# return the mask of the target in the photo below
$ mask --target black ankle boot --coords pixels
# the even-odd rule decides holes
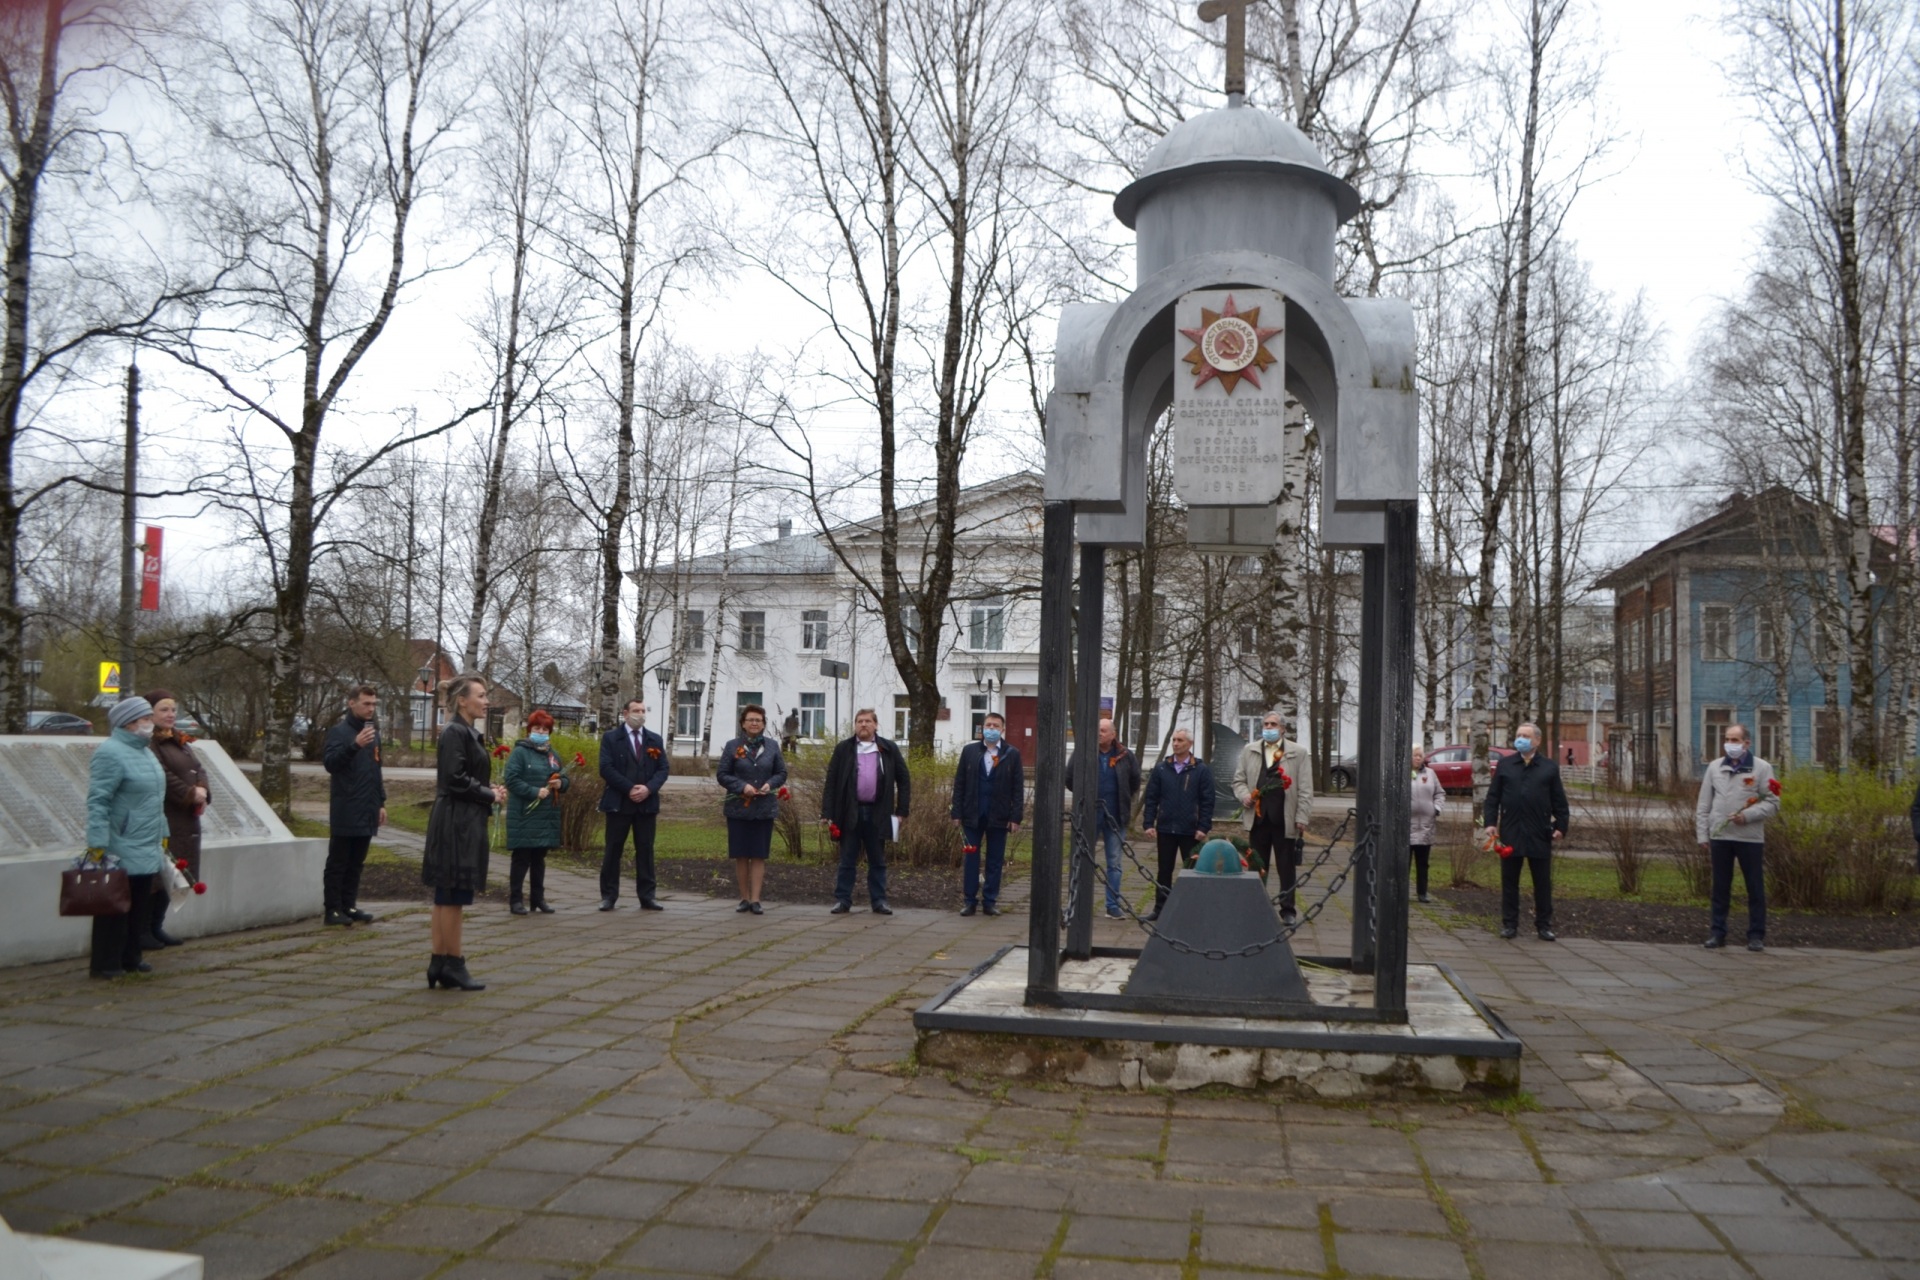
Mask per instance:
[[[535,895],[532,899],[530,904],[533,911],[546,914],[555,914],[555,909],[551,907],[544,897]]]
[[[446,961],[446,957],[439,954],[432,954],[427,971],[427,984],[431,990],[437,987],[443,979]]]
[[[484,985],[473,980],[467,970],[464,956],[449,956],[444,958],[444,964],[440,978],[441,984],[450,989],[456,988],[468,991],[477,991],[486,989]]]

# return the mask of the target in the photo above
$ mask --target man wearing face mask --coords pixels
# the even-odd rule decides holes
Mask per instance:
[[[1494,769],[1484,804],[1483,819],[1489,838],[1496,837],[1513,851],[1501,860],[1503,925],[1500,936],[1510,940],[1518,933],[1520,872],[1524,864],[1532,878],[1537,936],[1543,941],[1556,941],[1552,927],[1551,860],[1553,843],[1563,838],[1569,826],[1569,807],[1558,764],[1538,752],[1541,733],[1536,725],[1525,723],[1519,725],[1513,742],[1514,754],[1501,759]]]
[[[977,910],[996,917],[1007,837],[1017,831],[1024,814],[1023,766],[1018,750],[1004,741],[1004,718],[997,713],[985,715],[979,740],[966,745],[961,751],[953,783],[950,817],[961,828],[967,852],[963,861],[964,916],[973,916]]]
[[[617,909],[620,868],[629,831],[633,837],[637,894],[642,910],[663,910],[658,901],[654,862],[656,821],[660,806],[659,792],[669,777],[668,755],[662,737],[645,728],[645,703],[633,697],[623,707],[622,722],[602,736],[598,769],[605,785],[598,808],[605,816],[605,844],[600,879],[603,913]]]
[[[1764,823],[1780,811],[1771,765],[1751,752],[1746,727],[1734,723],[1723,733],[1722,755],[1707,766],[1700,787],[1696,809],[1696,837],[1702,849],[1709,853],[1711,868],[1711,930],[1703,947],[1716,950],[1725,946],[1734,866],[1737,861],[1746,885],[1749,918],[1746,948],[1756,953],[1764,950],[1766,911],[1763,871]]]
[[[1303,746],[1284,737],[1282,716],[1272,710],[1263,716],[1261,734],[1241,751],[1232,788],[1241,805],[1252,855],[1263,872],[1272,867],[1278,869],[1282,921],[1291,925],[1296,919],[1295,902],[1296,867],[1302,840],[1311,819],[1312,799],[1311,765]]]

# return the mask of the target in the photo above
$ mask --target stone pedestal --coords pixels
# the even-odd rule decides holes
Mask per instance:
[[[203,1280],[204,1261],[196,1256],[102,1244],[65,1237],[16,1234],[0,1218],[0,1276],[8,1280]]]
[[[1183,869],[1177,872],[1161,915],[1124,987],[1126,995],[1242,1001],[1283,1001],[1307,1003],[1311,998],[1287,940],[1273,941],[1281,925],[1258,874],[1210,875]],[[1260,943],[1270,944],[1251,955],[1236,954]],[[1185,947],[1175,947],[1168,939],[1177,939]],[[1225,958],[1212,958],[1208,953],[1225,953]]]

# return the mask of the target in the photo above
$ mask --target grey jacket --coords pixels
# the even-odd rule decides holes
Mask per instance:
[[[1724,755],[1707,766],[1702,778],[1696,809],[1696,840],[1701,843],[1717,840],[1757,843],[1764,842],[1764,823],[1779,812],[1779,798],[1773,792],[1774,773],[1769,763],[1754,755],[1750,771],[1736,773]],[[1736,814],[1744,815],[1745,822],[1736,824],[1730,819]]]
[[[1411,780],[1412,797],[1409,845],[1431,845],[1435,839],[1438,819],[1444,809],[1445,789],[1431,768],[1424,767]]]

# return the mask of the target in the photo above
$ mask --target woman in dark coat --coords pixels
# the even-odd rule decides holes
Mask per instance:
[[[190,739],[175,730],[179,703],[172,692],[158,688],[144,695],[152,706],[155,729],[149,745],[166,773],[165,814],[169,833],[168,858],[174,861],[184,860],[188,864],[187,877],[192,882],[199,881],[201,834],[200,816],[207,807],[210,794],[208,773],[190,746]],[[155,891],[149,896],[150,914],[142,922],[141,948],[154,950],[181,945],[183,941],[167,933],[163,927],[170,901],[164,873],[156,878]]]
[[[518,741],[509,757],[503,777],[509,798],[506,810],[506,837],[511,852],[510,907],[511,914],[554,913],[543,895],[546,852],[561,843],[560,795],[569,787],[559,758],[549,747],[554,718],[545,709],[536,709],[526,718],[527,733]],[[522,883],[528,884],[530,899],[522,900]]]
[[[728,793],[723,805],[728,831],[728,855],[733,861],[741,899],[736,911],[763,914],[761,899],[780,793],[786,782],[786,766],[778,745],[765,734],[766,718],[763,707],[748,704],[740,715],[741,736],[724,744],[716,770],[718,782]]]
[[[433,952],[427,976],[430,989],[438,985],[465,990],[485,989],[469,975],[462,950],[462,907],[472,904],[476,891],[484,888],[488,864],[488,827],[493,805],[506,801],[506,787],[491,785],[489,756],[477,725],[484,724],[489,702],[485,684],[479,677],[461,676],[448,682],[446,702],[452,716],[438,743],[436,797],[427,826],[422,867],[422,881],[435,889],[432,916]]]

